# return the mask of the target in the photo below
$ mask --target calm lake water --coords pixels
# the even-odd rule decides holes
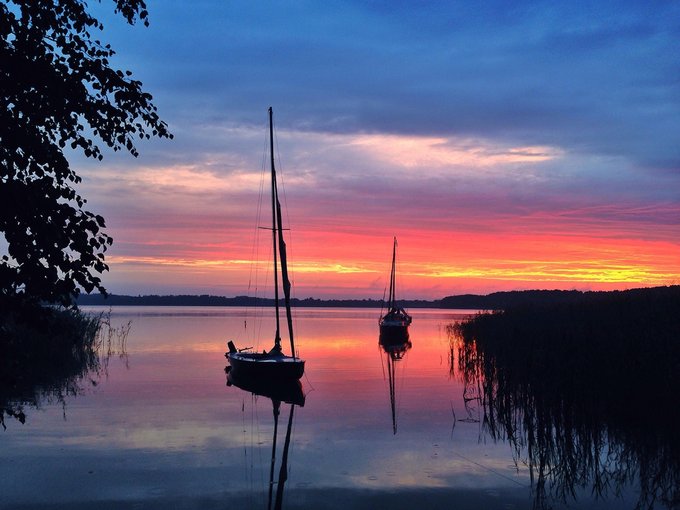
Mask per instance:
[[[111,356],[105,372],[82,380],[77,395],[60,400],[45,398],[38,408],[25,406],[26,423],[5,417],[6,430],[0,430],[0,508],[224,508],[268,508],[271,474],[273,509],[278,489],[281,506],[288,509],[383,508],[530,509],[534,503],[530,471],[509,443],[491,440],[482,427],[480,406],[451,363],[452,348],[446,327],[470,311],[412,310],[411,346],[393,366],[393,388],[390,384],[391,360],[378,344],[378,309],[296,309],[296,347],[307,363],[302,385],[305,395],[304,407],[281,404],[277,427],[276,454],[272,472],[272,454],[275,426],[272,400],[226,385],[224,352],[229,338],[241,347],[269,348],[272,335],[272,310],[267,310],[259,322],[244,308],[115,307],[110,314],[114,327],[131,323],[124,357]],[[550,502],[554,508],[634,508],[637,491],[635,487],[625,488],[619,497],[593,498],[588,488],[576,488],[576,500]],[[286,471],[280,472],[287,431],[289,435]],[[264,341],[258,344],[251,336],[259,332]]]

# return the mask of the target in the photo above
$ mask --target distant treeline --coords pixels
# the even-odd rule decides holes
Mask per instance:
[[[439,300],[400,300],[400,305],[409,308],[433,308],[489,310],[502,310],[519,306],[535,304],[556,304],[577,302],[585,298],[597,299],[600,297],[625,292],[647,291],[651,289],[640,289],[627,291],[590,292],[553,290],[540,290],[497,292],[487,295],[476,295],[470,294],[449,296]],[[156,295],[132,296],[112,294],[105,298],[101,295],[81,295],[77,300],[77,305],[138,306],[274,306],[274,300],[269,298],[260,298],[245,296],[228,297],[208,295]],[[384,304],[383,300],[369,299],[338,299],[292,298],[292,305],[296,307],[336,307],[359,308],[382,308]]]
[[[150,295],[138,296],[116,295],[111,294],[107,297],[94,295],[81,295],[77,300],[78,305],[140,306],[274,306],[274,299],[244,296],[228,297],[208,295]],[[294,307],[343,307],[366,308],[379,308],[385,305],[383,301],[370,299],[322,299],[308,298],[302,299],[294,298],[290,300]],[[400,300],[401,305],[410,308],[440,308],[440,300],[429,301],[425,300]],[[279,301],[283,305],[283,300]]]
[[[535,304],[542,303],[546,304],[572,302],[579,300],[585,295],[594,294],[607,294],[604,292],[583,292],[574,290],[570,291],[558,290],[530,290],[526,291],[519,291],[497,292],[487,295],[476,295],[470,294],[449,296],[442,299],[440,302],[440,308],[456,309],[499,310],[527,304]]]

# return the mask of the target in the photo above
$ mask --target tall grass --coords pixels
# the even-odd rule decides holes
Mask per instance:
[[[89,315],[75,309],[35,306],[23,306],[3,310],[0,314],[0,425],[6,429],[4,417],[12,417],[24,423],[26,419],[25,407],[39,407],[45,402],[65,404],[65,397],[80,394],[86,386],[95,386],[100,377],[107,372],[109,358],[114,354],[125,355],[125,342],[131,324],[118,328],[112,328],[109,313]]]
[[[628,484],[635,483],[640,487],[639,508],[652,508],[657,501],[673,509],[680,504],[680,400],[680,286],[585,296],[576,302],[546,305],[537,302],[491,314],[483,314],[449,328],[457,344],[459,373],[466,386],[478,388],[485,430],[495,438],[508,440],[514,445],[517,460],[529,466],[536,495],[535,504],[538,508],[548,507],[551,497],[563,500],[574,497],[578,488],[589,486],[598,495],[617,493]]]

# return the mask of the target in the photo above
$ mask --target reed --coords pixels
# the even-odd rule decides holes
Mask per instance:
[[[86,386],[95,386],[100,376],[106,373],[110,356],[115,353],[125,355],[125,343],[130,324],[121,328],[112,328],[109,313],[90,315],[76,309],[24,305],[16,307],[5,307],[0,314],[0,425],[6,429],[5,417],[12,417],[23,423],[27,420],[25,411],[28,406],[38,408],[46,402],[58,402],[65,406],[65,397],[80,394]]]
[[[478,316],[450,327],[458,352],[458,371],[466,386],[479,388],[484,428],[493,438],[509,440],[514,447],[517,461],[529,466],[535,492],[535,507],[546,508],[551,498],[564,500],[575,496],[578,488],[591,487],[595,494],[618,493],[627,484],[636,483],[640,488],[639,508],[651,508],[659,502],[673,509],[680,504],[680,441],[676,432],[680,427],[680,407],[678,401],[680,383],[680,286],[586,295],[581,300],[547,305],[537,302]]]

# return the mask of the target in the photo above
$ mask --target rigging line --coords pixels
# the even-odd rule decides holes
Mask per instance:
[[[258,312],[257,319],[258,317],[258,325],[256,338],[254,339],[257,343],[256,347],[257,347],[258,352],[260,347],[259,343],[262,336],[262,330],[264,326],[264,317],[267,309],[269,308],[264,305],[258,306],[256,301],[255,305]],[[270,273],[268,270],[265,270],[265,280],[263,285],[264,289],[268,289]],[[268,247],[268,254],[267,261],[271,261],[273,257],[272,252],[273,249],[270,243],[266,243]]]
[[[253,297],[257,300],[259,292],[259,271],[260,273],[259,260],[260,230],[259,226],[262,216],[262,209],[266,176],[267,136],[263,137],[263,144],[262,157],[260,167],[260,180],[259,184],[257,205],[255,214],[254,231],[252,237],[252,242],[249,271],[249,276],[248,287],[246,295]],[[246,301],[246,321],[250,318],[257,319],[256,313],[252,312],[251,318],[251,305]],[[253,292],[253,274],[254,276],[254,296],[252,296]],[[256,331],[251,328],[254,336]],[[256,305],[252,309],[257,310]],[[249,340],[246,333],[245,338]]]
[[[254,490],[255,484],[255,471],[254,467],[255,447],[256,442],[254,437],[255,433],[255,428],[254,423],[256,423],[254,417],[256,409],[253,403],[253,398],[251,394],[250,421],[250,437],[251,459],[251,483]]]
[[[255,231],[253,236],[257,241],[259,238],[259,225],[261,220],[262,208],[262,204],[264,192],[265,174],[265,168],[266,148],[267,147],[263,148],[261,164],[260,165],[260,178],[258,192],[258,198],[254,225]],[[251,263],[253,263],[257,260],[256,257],[251,257]],[[253,252],[257,247],[257,242],[253,247]]]
[[[380,316],[382,317],[384,309],[385,301],[385,297],[387,290],[386,286],[384,289],[381,305],[381,307]]]
[[[386,354],[389,356],[389,354],[385,352],[380,344],[378,344],[378,351],[380,356],[382,373],[383,377],[383,381],[385,382],[385,362],[383,359],[383,355]]]
[[[253,486],[253,473],[254,467],[252,461],[252,426],[250,427],[251,435],[250,443],[247,439],[249,427],[247,425],[245,407],[245,396],[241,403],[242,429],[242,433],[244,453],[244,472],[246,485],[249,489],[248,493],[251,500],[252,500]],[[252,415],[251,417],[251,424],[252,422]],[[249,452],[249,445],[251,450]]]
[[[403,363],[401,373],[402,373],[399,391],[400,396],[397,404],[400,405],[402,396],[404,394],[404,390],[406,381],[405,375],[407,371],[408,359],[408,349],[403,355],[401,359],[400,358],[400,363]]]
[[[279,183],[281,184],[281,188],[283,192],[283,201],[284,209],[286,213],[286,217],[287,223],[290,226],[289,210],[287,206],[287,200],[284,177],[283,166],[280,155],[278,140],[278,135],[276,129],[274,129],[274,144],[276,148],[275,154],[275,158],[277,162],[277,175],[279,178]]]
[[[263,134],[262,142],[261,177],[258,207],[259,206],[257,222],[256,226],[258,238],[258,252],[256,262],[257,266],[258,282],[261,278],[265,278],[258,291],[254,305],[256,310],[255,315],[257,319],[257,328],[253,342],[257,349],[260,350],[260,341],[262,338],[262,331],[264,327],[265,306],[258,303],[258,300],[266,298],[270,275],[270,264],[262,265],[260,251],[262,242],[266,242],[266,256],[262,260],[268,262],[272,260],[272,247],[268,237],[262,235],[260,224],[263,220],[265,205],[265,200],[268,204],[269,197],[265,189],[269,183],[270,175],[268,115],[267,115]],[[260,275],[264,272],[264,276]]]
[[[251,260],[251,264],[253,264],[255,268],[255,299],[259,297],[260,272],[261,270],[259,262],[260,260],[260,253],[261,233],[258,226],[262,216],[263,199],[264,195],[264,189],[266,178],[266,172],[263,164],[261,172],[260,185],[258,196],[258,202],[257,215],[255,227],[254,244],[254,256]]]
[[[263,444],[262,433],[260,426],[259,408],[258,403],[260,399],[257,394],[251,394],[251,402],[255,417],[255,428],[257,432],[256,436],[257,442],[253,446],[257,445],[259,472],[260,480],[259,478],[260,489],[266,486],[264,468],[265,462],[263,458],[263,449],[259,446]]]
[[[315,391],[315,389],[313,385],[309,379],[306,371],[305,370],[304,375],[306,381],[309,385],[311,389],[310,391]]]
[[[265,189],[269,180],[269,141],[268,116],[264,127],[266,128],[261,130],[264,134],[262,140],[262,155],[260,167],[260,183],[258,197],[257,215],[255,226],[256,236],[256,241],[255,245],[257,249],[256,255],[252,260],[255,266],[256,282],[256,291],[254,296],[253,311],[253,316],[255,323],[255,328],[251,328],[252,334],[252,344],[255,349],[259,350],[262,337],[262,330],[264,326],[265,306],[261,305],[258,301],[266,297],[270,274],[268,269],[268,265],[263,267],[261,263],[261,256],[262,231],[261,223],[263,219],[265,204]],[[267,261],[271,260],[272,252],[272,246],[267,242],[267,257],[263,260]],[[265,281],[261,281],[263,277]]]

